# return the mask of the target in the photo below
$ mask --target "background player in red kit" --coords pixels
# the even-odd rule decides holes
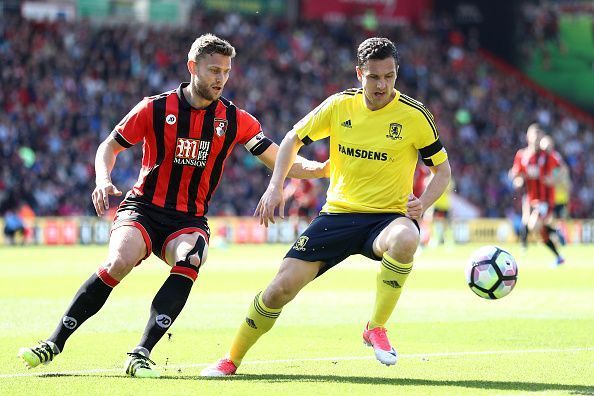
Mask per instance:
[[[549,152],[540,149],[540,141],[544,135],[541,129],[535,123],[528,127],[527,136],[528,147],[518,151],[514,159],[514,164],[510,172],[515,188],[525,187],[525,193],[522,204],[522,221],[525,228],[522,238],[524,244],[528,232],[536,232],[540,234],[544,243],[556,256],[556,265],[562,264],[564,260],[554,243],[550,238],[550,234],[555,231],[549,225],[554,204],[554,180],[553,171],[561,165],[557,157]]]
[[[201,266],[207,258],[209,230],[205,216],[210,199],[220,181],[226,159],[236,144],[242,144],[268,167],[273,168],[279,147],[263,135],[259,121],[220,95],[229,77],[235,50],[228,42],[208,33],[196,39],[189,52],[187,66],[192,81],[180,85],[178,89],[143,99],[115,128],[110,135],[98,148],[95,161],[96,185],[92,198],[97,214],[102,215],[109,207],[109,195],[122,195],[112,183],[110,175],[119,152],[143,141],[143,156],[139,179],[117,210],[112,229],[107,260],[80,288],[51,337],[32,347],[19,349],[19,355],[29,368],[52,361],[56,354],[62,352],[67,339],[86,320],[98,312],[115,286],[139,263],[153,253],[172,267],[170,275],[153,300],[146,329],[137,347],[133,349],[125,364],[126,374],[138,377],[158,377],[159,373],[151,367],[150,352],[182,310]],[[323,177],[327,171],[323,163],[301,159],[291,168],[291,177],[302,178]]]
[[[529,156],[539,151],[539,142],[543,134],[538,125],[535,123],[530,125],[527,129],[526,135],[527,147],[518,150],[515,155],[513,165],[509,172],[509,177],[512,181],[514,187],[518,190],[524,186],[528,189],[527,183],[525,186],[523,174],[521,174],[522,166],[522,161]],[[529,230],[528,223],[531,211],[531,210],[525,190],[522,199],[522,211],[520,235],[521,242],[523,247],[527,248],[527,241]]]

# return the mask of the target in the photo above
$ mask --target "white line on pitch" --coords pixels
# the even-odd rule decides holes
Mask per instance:
[[[577,352],[594,351],[594,347],[586,347],[582,348],[550,349],[501,350],[483,351],[468,351],[448,352],[428,353],[406,354],[400,354],[399,358],[449,357],[453,357],[479,355],[495,355],[499,354],[504,355],[519,354],[542,353],[568,353]],[[243,365],[253,365],[302,362],[315,361],[344,361],[367,360],[376,358],[372,355],[370,356],[332,357],[304,358],[248,361],[243,363]],[[96,369],[72,371],[35,373],[0,374],[0,378],[34,377],[69,375],[75,375],[94,374],[118,372],[122,371],[121,367],[110,369]],[[186,364],[162,366],[160,367],[173,369],[184,368],[206,367],[212,363],[197,363],[195,364]]]

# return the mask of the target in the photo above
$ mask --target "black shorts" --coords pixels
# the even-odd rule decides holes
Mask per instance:
[[[434,208],[434,218],[436,218],[443,219],[448,218],[449,212],[447,209],[440,209]]]
[[[202,216],[198,217],[185,214],[169,210],[150,204],[140,201],[134,198],[127,197],[120,205],[113,220],[112,231],[123,226],[132,226],[140,230],[147,247],[147,253],[143,260],[149,257],[152,252],[162,260],[166,262],[165,255],[165,250],[168,243],[179,235],[199,232],[204,236],[206,243],[208,243],[210,232],[206,218]]]
[[[554,216],[559,219],[563,219],[568,217],[568,209],[567,204],[556,204],[553,209]]]
[[[338,214],[322,213],[313,220],[284,257],[294,258],[310,262],[321,261],[326,264],[320,269],[319,276],[351,255],[361,254],[373,260],[379,261],[382,257],[377,257],[373,252],[373,243],[377,236],[394,220],[405,216],[402,214],[386,213],[342,213]],[[416,220],[412,220],[418,230],[419,226]]]

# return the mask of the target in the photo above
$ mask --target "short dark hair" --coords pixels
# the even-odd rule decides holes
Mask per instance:
[[[235,48],[227,41],[218,37],[215,35],[209,33],[200,36],[194,41],[188,54],[188,59],[191,60],[196,61],[203,55],[216,53],[234,58],[236,54]]]
[[[398,52],[394,43],[390,39],[379,37],[373,37],[367,39],[360,44],[357,51],[357,65],[360,67],[364,66],[370,59],[376,59],[380,60],[393,57],[397,66],[399,63],[399,59]]]

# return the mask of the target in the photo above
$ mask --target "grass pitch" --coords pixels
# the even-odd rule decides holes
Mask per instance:
[[[475,245],[425,249],[418,257],[400,301],[388,326],[390,338],[401,356],[397,366],[385,367],[374,360],[372,349],[362,346],[361,333],[373,305],[376,263],[359,256],[352,257],[307,287],[283,312],[275,327],[250,351],[236,377],[225,379],[200,379],[200,370],[226,353],[231,340],[254,295],[273,278],[287,245],[213,247],[185,308],[167,336],[157,345],[151,357],[157,362],[164,377],[156,380],[140,380],[126,377],[122,368],[126,352],[138,342],[147,320],[150,302],[168,274],[168,267],[153,256],[133,271],[114,291],[102,311],[83,325],[52,364],[27,371],[16,357],[17,349],[49,336],[80,285],[104,258],[107,247],[0,247],[0,395],[118,394],[305,394],[393,394],[403,392],[421,394],[507,394],[511,393],[594,394],[594,247],[585,245],[564,248],[567,264],[560,268],[549,269],[550,253],[535,244],[524,254],[515,245],[505,246],[519,262],[519,280],[515,290],[502,300],[490,301],[474,296],[465,283],[463,267]]]

